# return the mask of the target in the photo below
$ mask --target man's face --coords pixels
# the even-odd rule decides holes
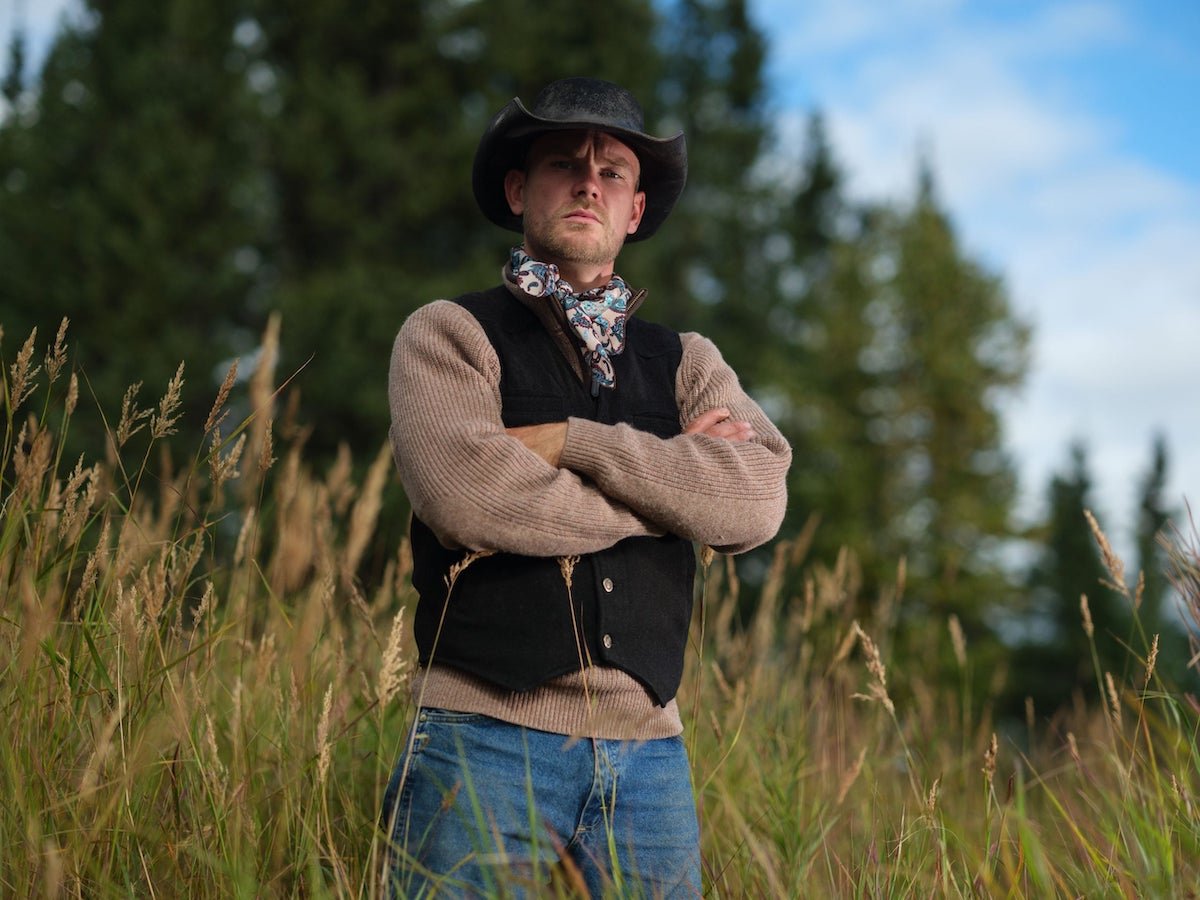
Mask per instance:
[[[629,147],[608,134],[594,131],[567,131],[546,133],[535,140],[528,153],[525,171],[511,170],[505,178],[506,196],[515,215],[523,215],[525,242],[531,255],[544,261],[589,266],[608,266],[615,260],[627,235],[636,232],[645,208],[645,194],[637,189],[640,170],[638,158]]]

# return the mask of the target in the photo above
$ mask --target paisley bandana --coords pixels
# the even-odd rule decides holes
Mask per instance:
[[[592,373],[592,395],[597,397],[600,386],[611,388],[616,384],[611,357],[620,354],[624,348],[626,310],[631,292],[623,280],[615,275],[607,285],[579,293],[566,281],[560,278],[557,266],[533,260],[518,246],[511,253],[511,267],[515,283],[529,295],[552,297],[561,304],[573,329],[583,343],[582,354]]]

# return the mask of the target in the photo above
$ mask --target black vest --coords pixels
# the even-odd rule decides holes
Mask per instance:
[[[436,662],[456,667],[507,689],[523,692],[553,678],[579,669],[583,648],[595,664],[620,668],[638,679],[661,706],[674,697],[681,678],[692,604],[696,556],[690,542],[676,536],[628,538],[603,551],[581,557],[574,570],[570,595],[557,559],[501,553],[475,560],[456,579],[448,606],[445,576],[466,553],[444,548],[423,521],[412,521],[413,583],[419,595],[414,631],[421,663]],[[537,317],[501,287],[456,298],[480,323],[500,359],[503,424],[510,427],[561,421],[572,415],[608,424],[625,423],[665,438],[681,433],[674,392],[676,372],[683,353],[679,336],[669,329],[633,318],[627,321],[625,352],[613,358],[616,389],[602,388],[594,399]]]

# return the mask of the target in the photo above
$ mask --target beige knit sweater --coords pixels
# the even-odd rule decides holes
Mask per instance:
[[[499,360],[477,320],[455,302],[435,301],[411,314],[393,344],[389,383],[393,455],[413,510],[447,546],[539,556],[566,556],[599,551],[627,537],[672,533],[723,552],[744,552],[775,535],[786,507],[785,481],[791,449],[757,404],[748,397],[713,343],[696,333],[681,334],[683,353],[675,384],[681,427],[710,408],[727,407],[733,418],[751,422],[757,438],[737,443],[698,434],[663,439],[631,427],[570,418],[559,467],[554,468],[505,432],[501,417]],[[415,694],[420,705],[481,713],[542,730],[585,737],[651,739],[682,732],[676,701],[659,708],[634,678],[614,668],[595,668],[562,677],[524,694],[505,691],[434,661],[415,681]],[[588,375],[558,304],[524,294],[505,277],[512,296],[539,316],[583,381]]]

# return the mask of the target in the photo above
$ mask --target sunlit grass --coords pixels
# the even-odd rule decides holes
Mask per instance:
[[[368,594],[358,578],[387,491],[397,491],[387,448],[357,448],[368,463],[357,477],[348,451],[321,473],[304,462],[302,428],[275,419],[274,332],[267,332],[258,368],[243,382],[232,368],[205,424],[205,441],[178,471],[162,463],[171,438],[185,371],[144,409],[127,394],[95,459],[63,459],[63,438],[80,395],[62,332],[45,347],[31,337],[4,366],[0,507],[0,706],[6,726],[0,746],[0,896],[380,896],[384,838],[376,824],[384,787],[408,731],[412,593],[406,544],[397,537]],[[934,684],[924,658],[889,658],[904,591],[903,564],[884,597],[861,598],[852,547],[829,565],[807,559],[808,533],[777,543],[756,615],[739,622],[737,577],[727,558],[701,553],[701,604],[680,697],[702,822],[705,892],[713,897],[1084,896],[1184,896],[1200,882],[1198,702],[1161,679],[1156,635],[1145,635],[1127,675],[1096,671],[1104,702],[1048,716],[1032,709],[1026,723],[1005,723],[967,701],[969,684],[987,684],[955,620],[926,623],[928,658],[952,653],[962,677],[958,684]],[[1174,543],[1177,584],[1197,616],[1199,555],[1181,539]],[[1114,585],[1136,610],[1117,559],[1101,540]]]

